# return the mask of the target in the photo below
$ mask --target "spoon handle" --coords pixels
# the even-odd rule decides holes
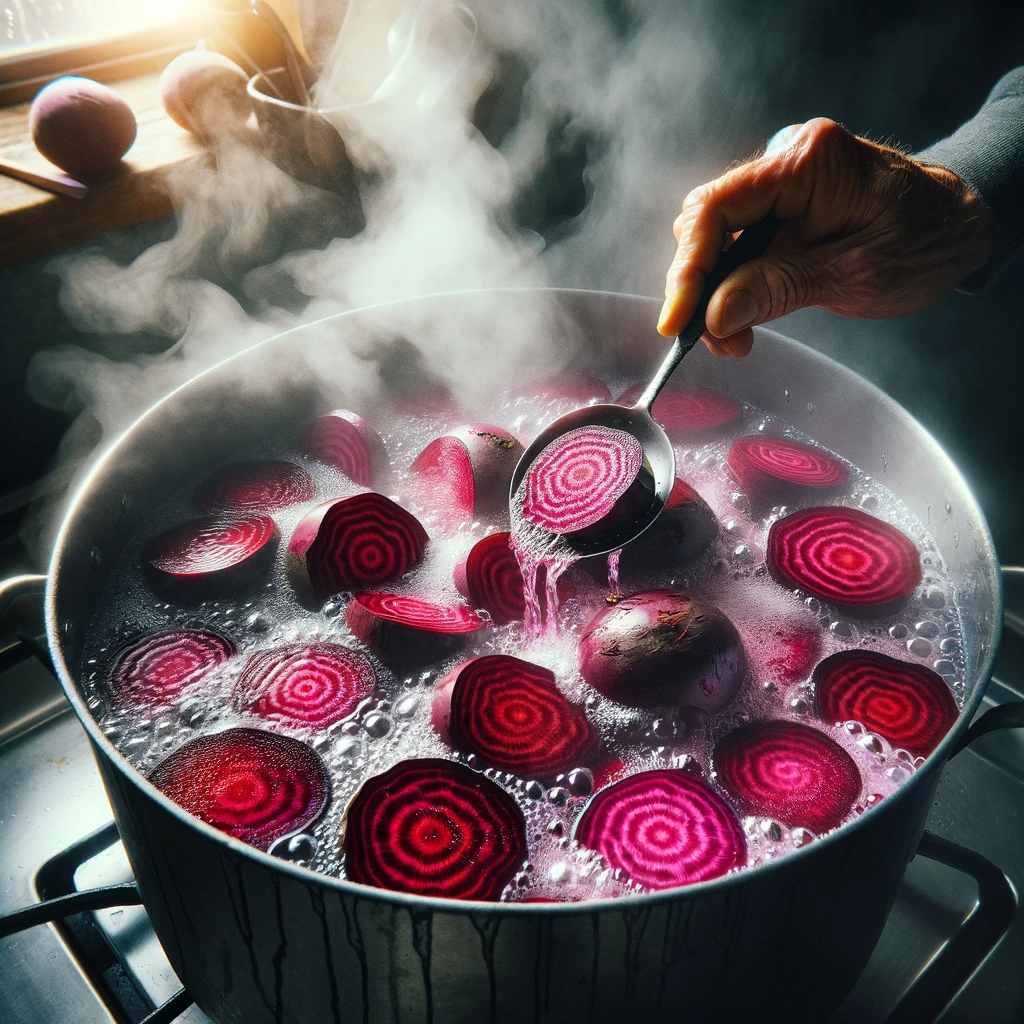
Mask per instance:
[[[760,222],[743,230],[731,247],[721,255],[715,267],[706,275],[701,297],[692,319],[676,339],[654,377],[633,407],[649,412],[651,405],[683,358],[694,346],[706,329],[706,315],[708,303],[718,286],[739,266],[762,255],[782,226],[782,221],[770,215]]]

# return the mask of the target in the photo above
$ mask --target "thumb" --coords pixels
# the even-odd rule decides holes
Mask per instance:
[[[807,253],[759,257],[737,268],[716,290],[707,307],[706,322],[708,333],[719,339],[729,339],[752,326],[771,321],[803,307],[816,304],[823,291],[823,274]]]

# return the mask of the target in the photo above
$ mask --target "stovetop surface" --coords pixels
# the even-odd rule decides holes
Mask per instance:
[[[111,820],[111,813],[85,734],[53,679],[35,660],[24,660],[0,674],[0,914],[37,901],[37,872],[49,859]],[[911,863],[879,945],[858,984],[829,1024],[881,1024],[918,974],[949,940],[974,908],[978,897],[972,878],[919,857]],[[981,854],[1006,872],[1018,894],[1024,889],[1024,733],[1004,732],[983,738],[946,766],[927,828]],[[75,961],[55,928],[41,925],[0,941],[0,1020],[6,1024],[109,1024],[113,1019],[97,991],[97,984]],[[944,1024],[1018,1024],[1024,1017],[1024,911],[1018,909],[1010,931],[940,1018]],[[117,953],[124,970],[153,1006],[159,1006],[181,988],[140,906],[95,912],[94,920]],[[85,862],[74,875],[79,889],[132,880],[120,843]],[[1020,679],[1021,643],[1016,639],[1005,647],[985,705],[1022,698],[1005,680]],[[174,1019],[181,1024],[207,1024],[209,1018],[194,1005]]]

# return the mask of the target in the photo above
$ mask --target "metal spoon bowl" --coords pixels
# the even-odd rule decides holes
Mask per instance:
[[[666,504],[675,480],[675,456],[672,444],[664,430],[651,416],[650,407],[677,366],[704,333],[708,301],[718,286],[738,266],[763,254],[782,225],[777,219],[770,217],[745,230],[728,250],[723,253],[713,271],[707,275],[700,302],[691,321],[674,342],[654,377],[633,408],[611,404],[586,407],[560,417],[543,430],[524,452],[514,471],[510,488],[510,506],[514,519],[516,494],[531,465],[545,448],[561,435],[584,426],[603,426],[622,430],[637,439],[643,450],[641,473],[649,472],[653,491],[650,506],[626,522],[611,517],[607,530],[598,529],[599,523],[588,528],[584,537],[563,533],[562,540],[580,557],[602,555],[616,550],[635,539],[656,521]]]

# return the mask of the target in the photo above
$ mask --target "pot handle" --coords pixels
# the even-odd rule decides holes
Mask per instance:
[[[13,602],[24,596],[42,594],[45,590],[47,579],[46,575],[26,574],[13,577],[0,581],[0,616],[2,616]]]
[[[1017,728],[1024,728],[1024,702],[1008,702],[991,708],[975,720],[954,747],[949,758],[954,757],[981,737],[993,732]],[[1004,611],[1004,631],[1024,641],[1024,619],[1019,615]],[[1004,584],[1011,581],[1024,582],[1024,567],[1016,566],[1003,566],[1002,571]]]

